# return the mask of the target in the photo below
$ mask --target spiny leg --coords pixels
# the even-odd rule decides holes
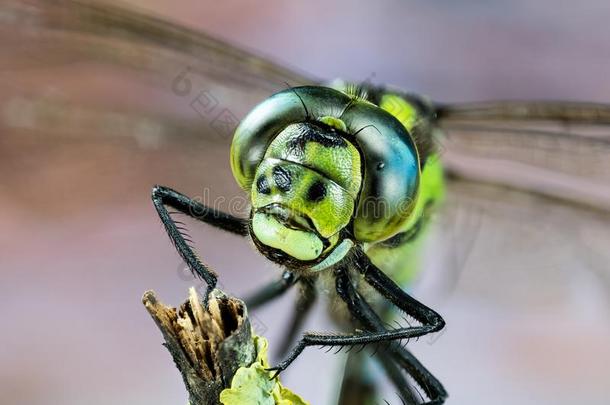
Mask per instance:
[[[394,345],[392,346],[398,346],[391,351],[397,356],[391,357],[392,360],[411,375],[424,391],[431,401],[425,402],[425,405],[439,405],[444,403],[448,396],[448,394],[439,380],[408,350],[402,346]]]
[[[409,383],[404,372],[401,369],[391,358],[391,354],[386,351],[378,351],[375,347],[375,359],[372,360],[370,351],[357,350],[349,351],[343,375],[338,405],[359,405],[382,404],[378,402],[379,386],[379,381],[371,371],[372,366],[371,362],[376,360],[380,365],[387,376],[397,390],[402,403],[416,403],[417,394],[413,391],[413,387]],[[337,277],[336,283],[346,282]],[[361,328],[364,328],[360,322],[356,319],[355,321],[359,323]],[[339,287],[339,289],[344,290],[344,288]],[[385,401],[386,405],[390,402]]]
[[[391,330],[368,331],[349,334],[305,333],[297,344],[283,361],[270,370],[276,370],[276,375],[287,368],[302,352],[307,346],[347,346],[362,345],[387,341],[407,339],[421,336],[443,329],[445,322],[439,314],[408,295],[380,270],[372,264],[359,248],[350,262],[355,261],[357,269],[362,272],[366,281],[393,304],[420,322],[422,326],[414,326],[402,327]]]
[[[401,401],[401,404],[419,404],[418,400],[421,396],[421,394],[417,393],[412,385],[410,384],[402,370],[393,359],[390,353],[376,353],[376,359],[378,362],[384,369],[387,375],[395,388],[396,388],[398,396]],[[389,405],[388,401],[384,402]]]
[[[204,280],[208,286],[208,293],[216,287],[217,275],[213,271],[201,262],[181,232],[165,206],[169,206],[193,218],[209,224],[215,227],[243,236],[248,234],[247,221],[208,207],[173,190],[162,186],[155,186],[152,191],[152,197],[153,203],[170,239],[193,274]]]
[[[409,351],[397,342],[391,342],[384,356],[379,358],[381,362],[392,361],[410,374],[419,386],[424,390],[430,401],[426,402],[427,405],[442,404],[447,397],[447,393],[442,385]],[[336,270],[336,278],[337,292],[346,303],[350,312],[367,330],[378,331],[386,330],[382,321],[367,302],[360,295],[350,280],[347,270],[341,268]],[[397,387],[406,398],[404,388],[397,385]],[[416,403],[411,395],[410,403]],[[386,355],[391,353],[393,356]]]
[[[358,271],[362,274],[365,281],[395,306],[405,312],[424,325],[428,325],[432,328],[431,332],[435,332],[440,330],[445,326],[445,322],[439,314],[415,299],[408,294],[381,270],[373,264],[363,251],[359,247],[355,247],[355,256],[354,264]]]

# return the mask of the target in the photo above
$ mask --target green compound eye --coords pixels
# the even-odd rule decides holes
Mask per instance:
[[[357,240],[365,242],[373,242],[386,239],[399,231],[403,223],[408,220],[416,202],[419,186],[420,170],[418,153],[412,138],[405,128],[394,116],[374,105],[362,102],[353,104],[341,117],[354,135],[363,156],[364,176],[360,197],[354,220],[354,234]]]
[[[252,190],[253,206],[260,206],[261,201],[272,199],[274,186],[281,192],[281,185],[271,186],[270,178],[266,177],[261,179],[257,170],[264,158],[273,158],[293,162],[318,172],[353,197],[353,233],[356,240],[363,242],[373,242],[386,239],[396,233],[408,219],[414,207],[418,192],[420,172],[418,155],[413,140],[403,125],[388,112],[371,103],[354,98],[340,91],[325,87],[305,86],[285,90],[274,95],[257,106],[242,122],[236,131],[231,148],[231,165],[235,179],[244,190]],[[303,201],[323,203],[328,197],[324,188],[314,182],[306,189],[299,190],[299,199]],[[316,139],[301,150],[289,147],[291,142],[309,132],[318,134]],[[329,220],[330,211],[324,215],[318,211],[319,218],[310,218],[314,222],[322,223]],[[333,147],[342,142],[349,146],[340,153]],[[358,156],[348,148],[353,147]],[[335,229],[336,225],[325,228]]]

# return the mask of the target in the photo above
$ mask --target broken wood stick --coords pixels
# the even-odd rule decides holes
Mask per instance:
[[[219,290],[214,290],[209,297],[207,310],[194,288],[190,288],[188,300],[177,308],[167,306],[158,300],[153,291],[147,291],[142,298],[143,303],[161,331],[165,340],[164,346],[168,349],[183,378],[189,397],[189,405],[220,405],[220,393],[231,385],[232,378],[240,367],[248,367],[256,359],[257,351],[253,339],[246,308],[242,301],[228,296]]]

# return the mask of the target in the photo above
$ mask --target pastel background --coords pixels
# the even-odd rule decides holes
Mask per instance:
[[[177,305],[196,281],[189,276],[164,233],[150,200],[150,188],[158,182],[195,196],[211,188],[211,197],[240,195],[228,174],[228,148],[212,150],[187,140],[102,138],[47,137],[5,126],[0,138],[0,399],[4,404],[120,404],[147,405],[184,404],[186,397],[181,379],[162,344],[162,337],[139,301],[144,290],[154,289],[163,301]],[[320,78],[340,78],[388,83],[444,101],[466,101],[501,98],[548,98],[610,102],[610,3],[603,1],[388,1],[180,1],[132,0],[125,3],[210,34]],[[606,250],[552,232],[554,215],[544,227],[522,224],[518,217],[507,221],[511,234],[477,238],[459,261],[462,269],[453,289],[435,287],[443,276],[438,268],[424,277],[414,290],[417,296],[443,314],[449,326],[444,334],[412,344],[413,351],[444,383],[451,394],[450,404],[610,404],[610,326],[608,266],[592,266]],[[129,90],[108,71],[98,70],[95,76],[82,76],[83,65],[56,66],[43,63],[28,72],[13,65],[6,48],[0,61],[0,97],[9,102],[7,94],[19,94],[21,86],[32,88],[44,99],[81,92],[81,99],[95,101],[99,94],[113,94],[127,104],[152,94]],[[188,223],[201,255],[220,275],[225,290],[241,295],[279,274],[279,270],[256,253],[247,242],[196,223]],[[344,357],[310,348],[283,376],[284,382],[314,404],[333,404]],[[254,314],[272,344],[279,339],[290,312],[291,295]],[[198,119],[185,101],[172,94],[169,87],[156,93],[160,109],[191,120]],[[333,328],[321,306],[306,327],[325,331]],[[217,171],[224,174],[214,184],[207,184]],[[432,246],[427,253],[434,257],[443,249]],[[10,47],[10,33],[5,33],[3,44]]]

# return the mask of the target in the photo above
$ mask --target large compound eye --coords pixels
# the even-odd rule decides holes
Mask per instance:
[[[392,236],[399,231],[414,209],[418,192],[420,171],[418,152],[412,138],[405,128],[396,118],[386,111],[372,104],[362,102],[354,103],[341,117],[348,128],[348,132],[355,134],[355,139],[361,150],[363,157],[364,176],[357,210],[354,221],[354,234],[357,240],[368,242],[380,241]]]

